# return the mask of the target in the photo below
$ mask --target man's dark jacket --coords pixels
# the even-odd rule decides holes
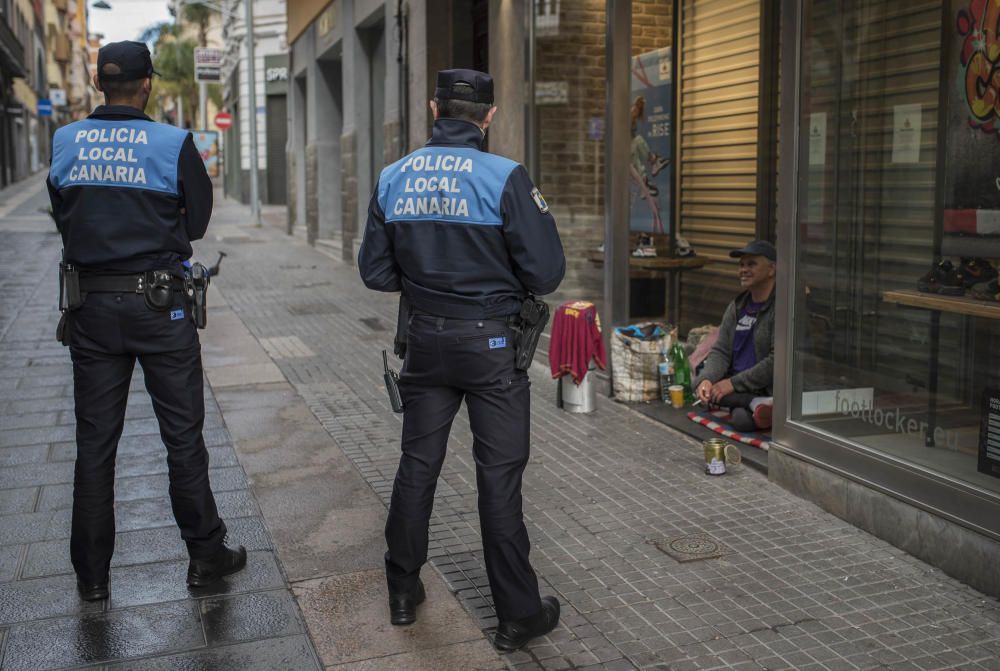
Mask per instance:
[[[773,290],[758,313],[753,335],[757,363],[748,369],[733,375],[731,381],[736,392],[754,393],[763,396],[773,395],[775,300],[775,291]],[[718,339],[704,362],[704,366],[692,385],[692,389],[696,389],[703,379],[715,383],[725,378],[731,369],[733,354],[732,349],[735,332],[740,313],[751,299],[750,291],[745,291],[740,294],[728,305],[719,328]]]

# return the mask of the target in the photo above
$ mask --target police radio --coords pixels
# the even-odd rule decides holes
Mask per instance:
[[[386,350],[382,350],[382,354],[384,369],[384,380],[391,407],[394,413],[402,413],[404,410],[404,406],[399,389],[398,384],[399,378],[397,373],[389,367]]]

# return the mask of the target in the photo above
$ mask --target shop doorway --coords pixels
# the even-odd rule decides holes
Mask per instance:
[[[287,164],[285,157],[288,124],[287,111],[287,99],[285,95],[272,95],[267,97],[266,108],[266,122],[268,167],[266,176],[267,202],[271,204],[285,204],[287,191]]]
[[[316,81],[316,137],[309,139],[315,145],[318,186],[317,191],[318,209],[317,238],[332,245],[336,250],[342,247],[342,204],[343,200],[342,185],[341,137],[343,130],[342,61],[337,50],[337,58],[323,58],[319,60]]]

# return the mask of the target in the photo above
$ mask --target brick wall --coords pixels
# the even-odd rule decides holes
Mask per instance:
[[[537,37],[536,82],[566,82],[568,96],[567,103],[538,106],[538,131],[540,170],[539,185],[557,221],[567,257],[567,275],[558,293],[552,297],[554,303],[571,297],[600,301],[603,294],[603,268],[587,259],[587,255],[604,241],[604,140],[592,140],[589,135],[591,120],[605,118],[607,89],[605,53],[606,0],[579,0],[562,3],[557,34]],[[635,0],[633,4],[633,53],[640,53],[671,45],[671,0]]]

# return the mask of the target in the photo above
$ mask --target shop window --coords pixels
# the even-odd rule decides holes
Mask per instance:
[[[580,0],[576,2],[553,2],[549,0],[533,0],[535,9],[535,92],[535,134],[529,140],[537,160],[535,178],[557,222],[567,258],[567,275],[557,293],[549,298],[554,304],[571,299],[589,300],[601,304],[603,295],[603,263],[605,166],[604,122],[607,90],[605,54],[606,0]]]
[[[1000,259],[1000,148],[995,88],[989,77],[1000,49],[995,30],[1000,15],[995,4],[965,0],[897,2],[886,0],[804,1],[803,23],[799,170],[793,320],[791,419],[833,435],[881,457],[1000,493],[1000,466],[990,475],[990,461],[981,459],[981,429],[987,426],[990,393],[1000,387],[1000,291],[986,282]],[[957,269],[966,258],[965,285],[941,260]]]

